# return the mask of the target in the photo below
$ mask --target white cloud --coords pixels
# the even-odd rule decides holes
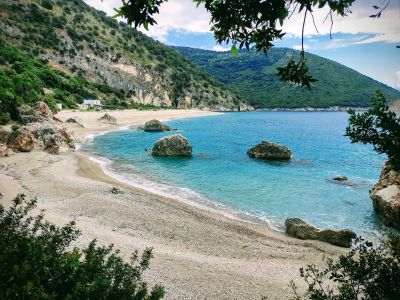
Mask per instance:
[[[396,88],[400,89],[400,70],[396,72],[395,75],[395,88]]]
[[[221,52],[225,52],[231,50],[228,48],[226,48],[220,45],[216,45],[211,49],[214,51]]]
[[[372,7],[374,3],[360,0],[355,2],[356,4],[353,8],[353,13],[346,17],[333,17],[334,24],[332,29],[332,33],[360,34],[370,34],[364,40],[358,41],[353,41],[347,44],[380,42],[391,43],[400,42],[400,11],[395,3],[388,7],[382,14],[382,18],[368,18],[374,11]],[[145,33],[161,41],[165,42],[167,36],[170,31],[178,31],[196,33],[206,33],[210,32],[210,16],[203,6],[197,7],[193,0],[171,0],[161,5],[160,14],[155,17],[158,24],[151,27],[149,31],[141,30]],[[322,9],[315,9],[314,18],[318,28],[319,33],[316,32],[310,15],[308,16],[305,28],[306,36],[310,38],[318,34],[329,34],[330,30],[330,19],[324,21],[328,12],[327,8]],[[283,29],[287,32],[286,37],[301,37],[303,15],[294,14],[290,19],[285,22]],[[121,0],[85,0],[86,3],[98,9],[104,10],[108,15],[115,15],[113,8],[121,6]],[[332,47],[336,45],[341,47],[347,45],[343,43],[331,43]]]
[[[302,50],[302,46],[300,43],[299,45],[295,45],[294,44],[293,49],[298,50]],[[311,47],[306,44],[304,44],[304,50],[307,50]]]

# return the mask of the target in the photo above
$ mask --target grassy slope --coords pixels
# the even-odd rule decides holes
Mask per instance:
[[[284,65],[291,56],[298,57],[298,51],[285,48],[273,48],[266,55],[253,52],[241,51],[238,56],[233,56],[228,52],[218,52],[182,47],[175,47],[178,51],[217,79],[226,84],[254,106],[268,108],[281,107],[290,108],[310,106],[315,107],[344,106],[368,106],[370,98],[378,87],[387,96],[388,100],[392,100],[400,96],[400,92],[340,64],[312,54],[307,54],[308,63],[311,72],[319,81],[315,83],[311,91],[279,80],[276,76],[276,67]]]

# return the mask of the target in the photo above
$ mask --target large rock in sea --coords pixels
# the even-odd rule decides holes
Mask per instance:
[[[152,150],[151,154],[155,156],[190,156],[192,153],[192,147],[189,143],[186,138],[179,134],[175,134],[161,138],[156,142]]]
[[[373,202],[374,209],[377,213],[382,216],[383,221],[385,225],[393,227],[400,229],[400,171],[395,171],[390,164],[386,162],[383,167],[379,181],[376,183],[370,191],[370,196]]]
[[[36,138],[31,129],[25,126],[24,126],[15,131],[10,135],[7,146],[11,149],[16,152],[29,152],[33,150],[38,144],[38,142]]]
[[[149,132],[156,132],[171,131],[171,128],[168,126],[163,124],[158,120],[154,119],[145,123],[143,130]]]
[[[301,219],[297,218],[290,218],[285,220],[286,232],[287,234],[294,237],[305,240],[318,240],[342,247],[350,247],[351,245],[352,239],[356,238],[356,235],[353,231],[345,229],[343,230],[321,230],[308,223]]]
[[[267,142],[269,141],[262,141],[261,143],[254,146],[247,151],[247,153],[250,157],[259,159],[272,160],[290,160],[292,153],[287,147],[278,144]]]

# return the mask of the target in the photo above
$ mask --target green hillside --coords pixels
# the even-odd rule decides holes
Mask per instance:
[[[0,37],[2,52],[0,59],[0,71],[3,77],[2,84],[7,86],[7,101],[14,99],[17,105],[43,100],[62,103],[67,107],[72,107],[87,97],[96,97],[109,107],[124,107],[151,106],[208,109],[217,110],[234,110],[246,108],[246,104],[236,95],[218,81],[191,63],[176,51],[109,17],[103,12],[95,10],[80,0],[63,1],[59,0],[26,0],[14,1],[0,1]],[[57,78],[64,77],[59,82],[73,82],[75,88],[71,90],[43,78],[43,72]],[[10,51],[15,53],[20,58],[5,57]],[[29,93],[15,86],[28,86]],[[4,105],[0,103],[0,109],[4,110]]]
[[[266,55],[250,51],[240,51],[236,57],[227,52],[219,52],[182,47],[175,48],[191,61],[235,91],[256,108],[274,108],[319,107],[342,106],[364,107],[369,105],[369,101],[379,87],[389,101],[400,97],[400,92],[338,63],[312,54],[306,54],[309,67],[313,77],[320,80],[313,85],[312,91],[292,84],[280,81],[276,75],[276,67],[285,65],[291,56],[298,57],[299,51],[286,48],[272,48]]]

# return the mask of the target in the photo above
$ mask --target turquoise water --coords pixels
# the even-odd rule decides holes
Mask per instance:
[[[175,128],[188,139],[193,146],[193,158],[175,158],[153,157],[144,149],[151,148],[157,139],[170,133],[148,133],[131,129],[112,132],[95,137],[92,143],[87,145],[82,149],[94,155],[107,158],[111,162],[107,167],[116,174],[141,186],[168,194],[208,204],[248,218],[268,221],[275,228],[282,229],[285,218],[298,217],[305,219],[320,227],[350,228],[363,235],[373,235],[380,231],[380,222],[374,215],[368,190],[378,178],[384,157],[373,152],[370,146],[350,143],[343,135],[347,122],[347,113],[341,112],[253,112],[249,113],[228,113],[220,115],[171,121],[169,125]],[[246,154],[247,149],[262,140],[267,140],[285,145],[293,151],[293,159],[288,162],[268,162],[251,159]],[[338,175],[348,176],[351,184],[340,184],[329,180]]]

